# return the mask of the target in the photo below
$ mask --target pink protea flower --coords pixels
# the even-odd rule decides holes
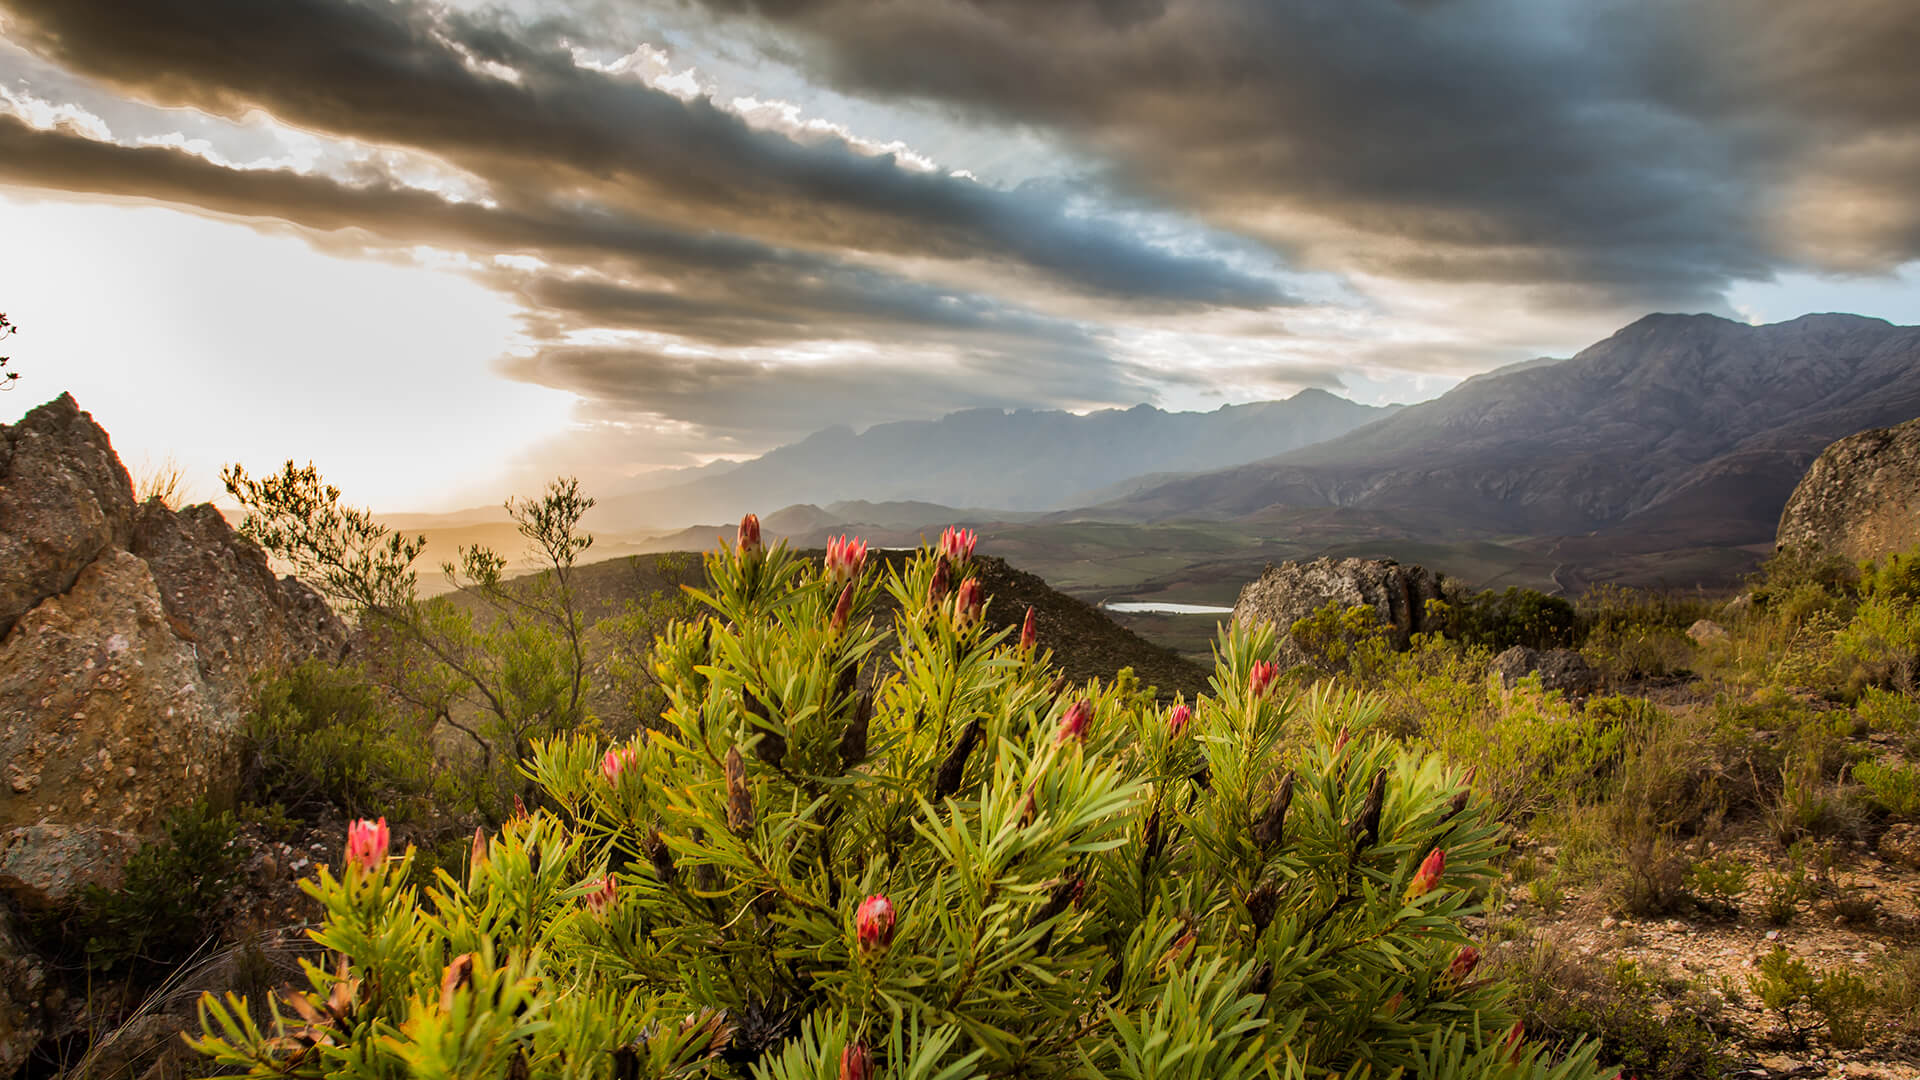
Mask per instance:
[[[613,787],[618,787],[622,773],[638,764],[637,752],[632,747],[615,747],[608,750],[603,757],[601,763],[601,770],[608,784]]]
[[[1419,867],[1406,893],[1406,899],[1411,900],[1416,899],[1429,893],[1439,884],[1445,868],[1446,858],[1444,851],[1437,847],[1432,850]]]
[[[1168,716],[1168,729],[1171,737],[1177,739],[1183,734],[1192,717],[1192,710],[1185,703],[1179,703],[1171,710]]]
[[[348,826],[345,856],[347,862],[369,872],[376,871],[388,856],[390,844],[389,828],[385,818],[381,817],[376,821],[362,819],[353,822]]]
[[[824,568],[828,577],[837,581],[847,581],[857,578],[861,573],[867,556],[868,546],[864,540],[843,535],[828,540],[824,560]]]
[[[949,563],[944,559],[937,561],[929,584],[928,595],[928,605],[936,605],[945,599],[950,587]]]
[[[871,1054],[864,1044],[854,1043],[843,1049],[839,1065],[839,1080],[871,1080],[872,1074]]]
[[[1473,945],[1463,945],[1449,965],[1446,977],[1457,982],[1467,977],[1478,965],[1480,958],[1480,952]]]
[[[614,874],[607,872],[594,890],[586,894],[584,901],[588,910],[597,918],[603,918],[614,902],[617,891],[617,881]]]
[[[836,632],[843,630],[850,621],[854,600],[855,586],[853,581],[849,580],[840,593],[830,618],[830,629]]]
[[[1253,664],[1249,676],[1249,686],[1252,696],[1256,698],[1262,697],[1273,683],[1279,674],[1278,664],[1268,661],[1258,661]]]
[[[877,894],[868,897],[858,908],[855,915],[855,930],[861,948],[865,951],[884,949],[893,941],[895,922],[895,912],[892,903],[885,895]]]
[[[978,534],[973,530],[949,526],[943,532],[939,547],[940,554],[946,559],[958,565],[963,565],[970,560],[978,540]]]
[[[1024,618],[1019,639],[1019,649],[1024,652],[1031,652],[1037,647],[1037,637],[1036,616],[1034,608],[1029,605]]]
[[[758,553],[762,548],[761,524],[756,514],[749,513],[744,515],[738,527],[736,538],[736,552],[743,554]]]
[[[1083,698],[1075,701],[1061,720],[1057,736],[1058,742],[1064,742],[1070,739],[1084,741],[1093,715],[1092,704]]]
[[[979,622],[984,606],[983,589],[978,579],[973,577],[967,577],[961,584],[957,592],[954,621],[956,629],[964,630]]]
[[[1509,1052],[1509,1061],[1515,1063],[1520,1060],[1524,1052],[1524,1042],[1525,1030],[1523,1021],[1516,1020],[1505,1037],[1504,1044]]]

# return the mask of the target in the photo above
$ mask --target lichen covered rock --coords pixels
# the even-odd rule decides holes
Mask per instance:
[[[16,426],[0,425],[0,636],[36,604],[71,587],[82,570],[111,546],[125,546],[131,534],[135,506],[131,482],[105,434],[68,394],[29,412]]]
[[[1920,545],[1920,418],[1894,427],[1870,430],[1836,441],[1822,452],[1794,490],[1781,516],[1775,547],[1831,552],[1854,560],[1875,559]]]
[[[1264,623],[1274,626],[1283,663],[1303,663],[1308,660],[1287,634],[1292,625],[1330,602],[1345,608],[1360,605],[1370,606],[1396,648],[1406,647],[1411,634],[1439,628],[1428,618],[1428,601],[1441,598],[1441,577],[1417,565],[1407,567],[1391,559],[1323,558],[1309,562],[1289,562],[1267,568],[1260,578],[1244,587],[1234,607],[1234,623],[1245,628]]]

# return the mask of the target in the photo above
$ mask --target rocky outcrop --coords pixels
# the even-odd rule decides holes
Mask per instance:
[[[168,810],[230,786],[240,725],[253,676],[313,657],[338,658],[346,649],[347,629],[312,591],[292,578],[276,578],[259,548],[236,534],[210,505],[175,513],[155,500],[141,507],[104,431],[65,394],[0,432],[0,694],[0,882],[27,902],[65,895],[103,868],[94,860],[67,858],[76,837],[151,834]]]
[[[1920,542],[1920,418],[1897,426],[1860,432],[1831,444],[1819,455],[1791,495],[1781,517],[1776,539],[1776,549],[1797,548],[1828,551],[1854,560],[1873,559],[1910,549]]]
[[[1598,689],[1600,682],[1598,673],[1579,652],[1569,649],[1538,650],[1516,645],[1502,652],[1492,660],[1491,670],[1500,677],[1503,685],[1508,688],[1530,675],[1538,674],[1543,690],[1556,691],[1575,697],[1585,696]]]
[[[1331,602],[1345,608],[1360,605],[1370,606],[1396,647],[1405,647],[1411,634],[1439,628],[1428,620],[1428,601],[1441,598],[1441,577],[1419,566],[1404,566],[1391,559],[1323,558],[1310,562],[1289,562],[1267,568],[1260,578],[1244,587],[1234,607],[1233,620],[1241,628],[1265,623],[1275,628],[1282,661],[1293,665],[1309,661],[1287,634],[1293,624]]]

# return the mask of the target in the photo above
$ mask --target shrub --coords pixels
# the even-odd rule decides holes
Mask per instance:
[[[1800,904],[1813,895],[1804,867],[1795,864],[1785,874],[1769,871],[1761,877],[1761,912],[1766,921],[1772,924],[1782,926],[1790,924],[1798,913]]]
[[[1587,1039],[1598,1044],[1600,1061],[1640,1080],[1693,1080],[1721,1076],[1731,1060],[1712,1030],[1721,1010],[1717,1001],[1700,990],[1655,968],[1628,962],[1609,963],[1576,955],[1546,936],[1517,942],[1505,949],[1497,970],[1513,983],[1513,1005],[1531,1034],[1558,1046],[1570,1046]]]
[[[1361,604],[1343,607],[1334,601],[1329,601],[1310,615],[1294,622],[1287,631],[1292,642],[1320,672],[1328,674],[1356,673],[1361,674],[1377,669],[1390,651],[1385,628],[1379,624],[1377,613],[1370,605]]]
[[[261,686],[245,722],[247,775],[242,798],[258,806],[279,806],[284,813],[309,817],[328,810],[355,817],[379,816],[405,818],[429,788],[431,753],[423,748],[426,731],[394,722],[394,712],[356,670],[310,661]]]
[[[1577,622],[1574,605],[1567,600],[1520,587],[1510,587],[1501,592],[1486,591],[1454,599],[1446,608],[1445,631],[1449,637],[1495,652],[1517,645],[1538,649],[1565,647],[1574,644]]]
[[[1751,868],[1736,856],[1725,854],[1695,862],[1687,872],[1686,886],[1704,903],[1725,915],[1737,914],[1739,900],[1749,891],[1752,874]]]
[[[213,811],[203,802],[177,810],[164,822],[164,840],[145,844],[128,860],[119,890],[89,886],[68,918],[54,932],[67,953],[77,947],[91,969],[110,972],[158,972],[180,964],[201,947],[212,932],[222,905],[238,880],[242,856],[236,844],[237,825],[232,814]]]
[[[964,540],[885,575],[899,608],[888,631],[861,616],[882,585],[857,573],[846,586],[784,551],[749,544],[709,557],[708,618],[669,628],[657,653],[667,725],[607,749],[582,732],[541,740],[527,769],[540,789],[539,807],[478,840],[466,874],[413,884],[413,856],[358,859],[307,884],[328,914],[315,939],[341,956],[293,1005],[303,1018],[261,1030],[238,999],[203,999],[204,1050],[222,1067],[350,1076],[430,1074],[596,1077],[924,1078],[1389,1074],[1558,1077],[1597,1076],[1587,1049],[1554,1066],[1513,1031],[1500,986],[1475,978],[1461,925],[1492,881],[1496,827],[1444,763],[1342,728],[1364,705],[1353,694],[1284,692],[1273,682],[1271,635],[1229,637],[1219,646],[1213,694],[1169,711],[1133,685],[1067,687],[1041,653],[983,629]],[[860,668],[887,673],[863,689]]]
[[[1852,769],[1852,776],[1862,787],[1869,803],[1891,819],[1897,821],[1912,821],[1920,817],[1920,769],[1903,763],[1863,762]]]
[[[1804,1045],[1811,1032],[1824,1028],[1831,1043],[1846,1050],[1864,1046],[1875,995],[1872,985],[1864,976],[1838,969],[1816,974],[1805,961],[1791,954],[1784,946],[1777,946],[1761,961],[1759,973],[1748,980],[1763,1006],[1775,1014],[1786,1037],[1796,1045]]]

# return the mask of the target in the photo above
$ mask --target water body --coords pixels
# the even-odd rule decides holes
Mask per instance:
[[[1227,615],[1233,612],[1233,607],[1159,602],[1108,602],[1101,604],[1103,608],[1117,613],[1136,614],[1209,615]]]

